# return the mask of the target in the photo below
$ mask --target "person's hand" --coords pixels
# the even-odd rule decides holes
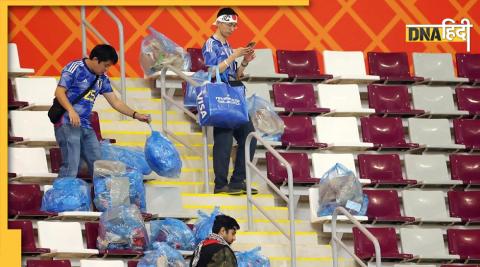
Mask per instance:
[[[69,118],[70,118],[70,122],[73,127],[79,127],[80,125],[80,118],[76,111],[72,109],[72,110],[68,112]]]
[[[146,114],[136,113],[134,118],[142,122],[150,123],[151,121],[151,116],[148,114]]]
[[[251,51],[253,52],[245,55],[244,54],[243,62],[245,62],[247,64],[253,60],[253,58],[254,60],[256,56],[254,51]]]
[[[254,51],[254,49],[250,47],[240,47],[236,49],[235,49],[233,53],[233,54],[235,57],[236,58],[247,55],[248,54],[252,54]]]

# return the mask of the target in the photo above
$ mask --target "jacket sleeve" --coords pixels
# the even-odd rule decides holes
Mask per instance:
[[[235,254],[228,247],[224,247],[213,255],[207,267],[237,267],[237,263]]]

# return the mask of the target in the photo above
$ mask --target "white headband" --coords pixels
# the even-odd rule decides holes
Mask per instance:
[[[220,15],[222,16],[217,17],[216,21],[212,24],[215,25],[217,25],[217,22],[230,23],[237,23],[238,17],[237,15]]]

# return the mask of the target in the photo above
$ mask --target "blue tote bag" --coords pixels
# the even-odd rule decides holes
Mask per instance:
[[[245,96],[245,89],[244,85],[234,86],[224,83],[219,79],[214,83],[211,82],[211,77],[209,77],[209,82],[200,87],[197,97],[197,107],[199,119],[199,124],[202,126],[213,126],[223,128],[235,128],[249,121],[248,112]],[[215,67],[216,73],[216,77],[220,77],[219,71],[217,67]]]

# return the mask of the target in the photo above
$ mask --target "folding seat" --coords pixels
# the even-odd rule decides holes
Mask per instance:
[[[85,222],[85,227],[86,243],[87,249],[97,249],[97,243],[99,223],[95,222]],[[143,255],[143,250],[123,249],[107,249],[105,250],[99,250],[99,254],[104,257],[113,256],[132,256],[137,257]]]
[[[448,119],[427,119],[409,118],[408,121],[410,141],[417,143],[426,149],[424,150],[450,150],[457,151],[463,149],[465,149],[465,145],[454,144],[452,140],[449,121]]]
[[[461,180],[464,184],[473,185],[480,185],[480,155],[472,155],[454,154],[450,154],[449,159],[450,157],[450,164],[451,176],[453,180]]]
[[[406,143],[403,128],[402,119],[398,117],[391,118],[369,117],[360,117],[362,131],[363,141],[366,142],[373,143],[375,149],[406,149],[406,150],[418,148],[419,146],[418,142]]]
[[[248,98],[252,96],[254,94],[259,97],[265,100],[273,105],[271,101],[270,90],[271,92],[271,87],[269,84],[265,83],[250,83],[244,82],[244,84],[246,88],[246,97]]]
[[[412,259],[414,255],[410,254],[400,253],[398,249],[397,242],[397,235],[394,228],[390,227],[384,228],[376,228],[370,227],[366,229],[378,240],[380,247],[381,257],[382,261],[395,260],[405,260]],[[356,256],[363,260],[375,260],[375,251],[373,243],[356,227],[353,227],[352,231],[353,233],[354,247],[354,251]]]
[[[13,89],[13,87],[9,79],[8,81],[8,108],[9,110],[20,109],[28,106],[29,103],[24,101],[17,101],[15,98],[15,93]]]
[[[28,109],[43,110],[48,110],[52,104],[52,101],[54,97],[57,86],[57,82],[55,78],[51,77],[32,77],[28,78],[15,78],[15,88],[17,99],[20,101],[24,101],[29,103]]]
[[[319,178],[315,178],[311,177],[310,172],[310,164],[307,153],[279,153],[290,165],[292,169],[293,180],[294,184],[313,184],[319,182]],[[286,167],[284,167],[282,163],[275,158],[272,153],[266,151],[267,176],[269,180],[276,184],[283,184],[287,183],[288,176]]]
[[[326,113],[330,112],[330,109],[317,107],[315,94],[312,84],[296,84],[278,83],[272,84],[275,106],[282,108],[288,113],[305,113],[314,115],[317,114]]]
[[[453,122],[454,129],[455,141],[458,144],[464,145],[468,150],[476,150],[480,149],[480,120],[466,119],[454,119]]]
[[[22,137],[17,137],[10,134],[11,122],[8,118],[8,142],[9,146],[11,144],[15,144],[20,143],[24,141]]]
[[[381,185],[383,184],[388,185],[412,185],[416,184],[416,180],[407,180],[403,178],[402,173],[400,158],[397,154],[360,154],[357,156],[359,168],[360,178],[365,179],[369,179],[372,184]]]
[[[447,164],[445,155],[417,155],[405,154],[404,157],[404,161],[406,176],[409,179],[417,180],[417,183],[423,186],[430,185],[448,185],[453,186],[458,185],[463,183],[457,180],[452,180],[448,172]]]
[[[368,88],[368,100],[370,108],[375,109],[375,113],[379,115],[385,115],[383,116],[391,115],[398,116],[396,115],[405,116],[417,116],[423,114],[425,111],[417,109],[412,109],[410,103],[410,97],[407,86],[403,85],[393,85],[391,86],[387,85],[369,84],[367,88]]]
[[[124,263],[123,260],[89,260],[82,260],[84,259],[80,260],[80,267],[124,267]]]
[[[8,69],[9,77],[14,76],[21,76],[34,73],[34,69],[28,68],[22,68],[20,62],[18,50],[16,43],[8,43]]]
[[[276,73],[272,49],[266,48],[264,49],[255,49],[255,53],[256,57],[255,60],[251,61],[245,69],[244,73],[247,74],[245,78],[249,81],[280,81],[286,79],[288,79],[288,75],[284,73]],[[238,65],[240,65],[242,60],[240,57],[237,61]]]
[[[199,70],[207,71],[208,70],[208,66],[205,65],[203,56],[201,48],[187,48],[187,52],[190,54],[191,62],[191,66],[190,71],[194,72],[201,71]]]
[[[138,261],[128,261],[128,263],[127,267],[137,267],[138,263]]]
[[[480,54],[464,53],[456,53],[457,74],[460,77],[468,78],[470,83],[476,84],[480,83]]]
[[[369,201],[366,215],[368,216],[368,219],[374,223],[381,222],[389,223],[396,222],[407,223],[414,222],[416,218],[412,217],[402,216],[400,210],[400,202],[398,196],[397,190],[363,190],[363,193],[367,195]]]
[[[8,184],[8,216],[16,218],[21,217],[46,217],[58,215],[53,212],[46,212],[40,210],[42,202],[43,193],[40,189],[40,186],[37,184]]]
[[[57,174],[49,172],[48,167],[47,160],[44,148],[40,147],[9,147],[8,150],[9,157],[8,158],[8,167],[9,177],[13,177],[9,180],[20,180],[24,182],[32,181],[36,183],[46,180],[46,181],[50,182],[57,177]]]
[[[450,254],[455,254],[460,255],[460,259],[465,260],[480,260],[480,246],[477,244],[480,244],[480,229],[447,229],[448,246]]]
[[[280,73],[288,74],[288,78],[294,82],[302,80],[319,81],[330,79],[334,76],[326,74],[320,74],[316,51],[312,50],[302,51],[298,51],[276,50],[278,68]]]
[[[331,110],[330,114],[350,114],[359,116],[368,114],[372,114],[376,111],[374,109],[366,108],[362,108],[358,84],[341,84],[337,85],[323,84],[318,84],[317,87],[320,106]]]
[[[449,255],[446,249],[442,231],[441,229],[410,228],[401,228],[400,231],[402,251],[405,253],[409,253],[420,260],[438,260],[438,261],[459,259],[459,255]]]
[[[50,163],[50,165],[52,173],[58,174],[60,170],[60,168],[62,164],[62,157],[60,148],[56,147],[49,149]],[[86,166],[82,166],[76,177],[81,178],[87,180],[91,180],[92,178],[87,169]]]
[[[97,137],[98,141],[102,141],[107,140],[111,143],[116,143],[116,140],[114,139],[104,139],[101,134],[100,123],[98,114],[96,111],[92,111],[90,119],[91,125]]]
[[[451,53],[422,53],[414,52],[413,54],[412,52],[415,75],[423,77],[428,80],[430,84],[457,84],[465,82],[468,82],[468,79],[456,77]]]
[[[323,143],[319,143],[314,140],[313,128],[311,118],[307,116],[293,116],[289,117],[285,116],[281,116],[285,126],[284,131],[281,137],[281,142],[282,146],[288,147],[307,148],[326,148],[327,144]]]
[[[26,267],[71,267],[71,264],[69,260],[36,260],[30,259],[26,261]]]
[[[347,169],[351,170],[356,177],[359,178],[356,169],[355,164],[355,160],[353,154],[345,153],[325,154],[327,153],[312,153],[312,162],[314,177],[320,178],[337,163],[339,163],[346,167]],[[367,179],[358,179],[363,184],[367,184],[371,181]]]
[[[9,112],[9,117],[11,121],[11,135],[21,137],[26,141],[33,144],[37,144],[46,146],[55,145],[56,143],[55,135],[54,130],[54,125],[50,121],[47,114],[47,111],[21,111],[13,110]]]
[[[370,75],[376,75],[380,76],[381,82],[386,83],[414,83],[421,82],[425,79],[422,77],[412,77],[410,73],[408,59],[407,54],[404,52],[392,53],[394,52],[368,52],[367,57],[368,58],[369,72]]]
[[[458,109],[461,110],[468,111],[470,115],[475,116],[475,119],[479,114],[480,116],[480,87],[468,88],[470,87],[457,87],[455,90],[456,94]]]
[[[333,80],[346,83],[360,83],[371,82],[379,80],[381,78],[379,76],[371,75],[367,75],[366,72],[365,62],[363,54],[361,51],[331,51],[325,50],[321,53],[323,54],[323,59],[325,72],[333,75],[334,76]]]
[[[452,91],[450,87],[442,86],[430,87],[432,86],[412,86],[412,92],[413,104],[416,109],[421,109],[425,111],[426,115],[433,116],[439,116],[443,117],[450,116],[463,116],[470,114],[466,111],[458,110],[455,106],[453,98]]]
[[[317,139],[320,142],[327,143],[329,147],[336,148],[358,149],[363,150],[370,148],[373,148],[373,144],[369,143],[361,142],[358,130],[358,123],[356,117],[327,117],[317,116],[315,119]]]
[[[448,191],[448,198],[450,214],[452,217],[461,218],[462,222],[467,224],[476,223],[480,223],[480,191]]]
[[[403,205],[406,217],[407,216],[415,217],[421,223],[452,223],[462,221],[458,218],[453,218],[448,215],[447,210],[444,193],[442,191],[404,190],[402,193]]]
[[[21,242],[22,254],[40,254],[49,253],[51,249],[43,248],[40,244],[40,249],[36,244],[35,240],[35,236],[32,223],[31,221],[8,221],[8,229],[20,229],[22,238]]]

